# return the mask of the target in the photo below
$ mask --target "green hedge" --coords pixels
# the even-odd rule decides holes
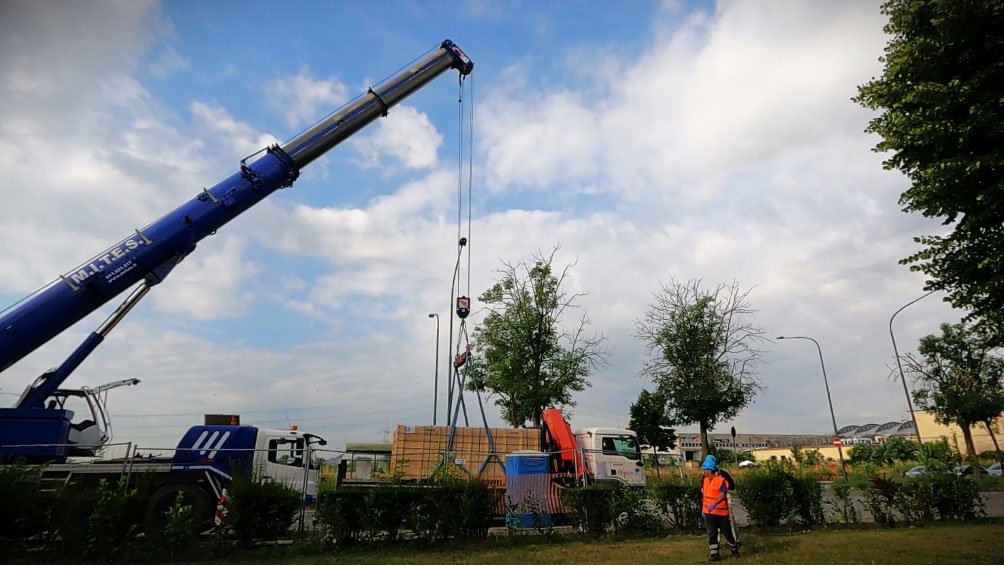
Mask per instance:
[[[892,524],[898,521],[917,524],[938,520],[954,519],[961,520],[973,519],[984,514],[984,505],[977,482],[971,478],[948,473],[929,473],[901,482],[895,482],[885,478],[877,477],[872,478],[872,484],[864,490],[865,501],[876,523]]]
[[[56,500],[56,494],[51,492],[40,492],[38,484],[42,468],[40,467],[0,462],[0,498],[4,510],[0,514],[0,549],[18,545],[26,538],[45,532],[49,528],[50,511]]]
[[[650,487],[650,494],[665,514],[670,527],[683,530],[703,529],[701,514],[702,499],[700,477],[693,479],[676,478]]]
[[[290,529],[299,511],[302,499],[300,491],[256,472],[252,474],[242,473],[235,474],[228,492],[230,506],[225,529],[236,538],[239,543],[247,545],[256,540],[273,540],[281,538],[288,538]]]
[[[501,496],[501,491],[488,485],[484,480],[451,480],[431,485],[405,485],[395,484],[367,488],[322,486],[315,511],[316,521],[339,543],[396,539],[403,528],[410,530],[416,538],[432,541],[453,538],[459,539],[483,537],[487,535]]]
[[[656,501],[646,498],[645,492],[637,488],[616,484],[594,484],[586,487],[566,488],[559,493],[562,501],[568,511],[571,522],[582,531],[592,536],[598,536],[610,532],[646,536],[657,536],[665,533],[668,525]]]
[[[744,474],[737,483],[737,493],[752,522],[765,526],[774,526],[786,523],[797,522],[803,524],[821,524],[825,520],[822,501],[822,487],[819,481],[811,476],[798,476],[784,466],[768,464],[765,468],[751,470]]]

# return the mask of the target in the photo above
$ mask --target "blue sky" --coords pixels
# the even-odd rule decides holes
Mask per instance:
[[[470,291],[475,297],[491,284],[502,261],[520,261],[560,244],[559,265],[575,262],[569,288],[613,351],[608,364],[591,375],[592,388],[576,396],[572,426],[624,426],[631,403],[649,383],[637,376],[647,353],[632,333],[661,282],[702,278],[708,285],[735,280],[745,287],[767,336],[803,334],[822,343],[838,424],[902,419],[907,413],[900,384],[887,378],[893,358],[887,323],[894,310],[922,294],[923,278],[896,263],[914,251],[912,236],[941,230],[939,223],[900,212],[897,199],[907,180],[882,168],[875,137],[862,133],[871,114],[851,102],[856,86],[881,72],[884,21],[875,2],[479,2],[456,4],[303,2],[285,6],[262,2],[4,2],[0,34],[0,160],[7,175],[0,187],[0,299],[10,304],[236,171],[240,159],[271,143],[282,142],[449,37],[476,61],[464,95],[473,114],[471,176]],[[328,437],[332,446],[380,439],[386,427],[431,423],[436,311],[442,316],[440,391],[445,389],[450,279],[455,259],[459,131],[456,74],[445,74],[378,121],[306,168],[295,185],[272,196],[206,240],[111,335],[66,384],[77,387],[138,376],[142,384],[109,395],[118,439],[169,447],[204,413],[242,413],[245,422],[277,427],[290,422]],[[742,432],[826,433],[830,426],[816,353],[810,343],[767,342],[759,376],[766,390],[733,424]],[[0,391],[8,401],[39,373],[58,364],[114,308],[119,298],[0,375]],[[933,295],[896,317],[901,351],[960,316]],[[498,425],[497,408],[488,406],[489,421]]]

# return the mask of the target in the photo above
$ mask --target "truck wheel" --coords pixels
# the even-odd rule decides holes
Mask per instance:
[[[159,536],[166,522],[165,514],[175,504],[178,492],[182,493],[182,505],[192,506],[193,529],[196,534],[203,532],[212,526],[213,508],[208,495],[203,490],[191,485],[181,484],[163,486],[156,490],[151,497],[144,515],[143,530],[148,537],[155,537]]]
[[[97,491],[92,489],[75,489],[68,492],[65,500],[58,504],[55,513],[55,524],[62,538],[66,540],[78,541],[86,537],[88,530],[90,517],[94,510],[98,497]]]

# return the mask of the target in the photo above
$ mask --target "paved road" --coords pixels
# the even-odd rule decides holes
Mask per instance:
[[[982,492],[986,514],[990,517],[1004,517],[1004,492]],[[869,522],[873,519],[859,491],[851,491],[851,498],[862,521]],[[748,515],[742,505],[741,501],[736,500],[734,512],[737,525],[741,527],[749,525]],[[833,495],[829,485],[823,485],[823,496],[824,502],[833,499]],[[830,505],[823,504],[828,517],[837,513]]]

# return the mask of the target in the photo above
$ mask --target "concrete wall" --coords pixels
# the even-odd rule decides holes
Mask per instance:
[[[949,445],[958,450],[960,454],[966,455],[967,451],[963,434],[961,427],[954,425],[943,425],[936,422],[933,413],[925,411],[917,411],[916,416],[921,438],[926,442],[936,441],[942,438],[947,439]],[[986,427],[982,423],[970,427],[977,454],[995,449],[992,439]],[[998,418],[993,431],[999,443],[1004,443],[1004,413]]]

